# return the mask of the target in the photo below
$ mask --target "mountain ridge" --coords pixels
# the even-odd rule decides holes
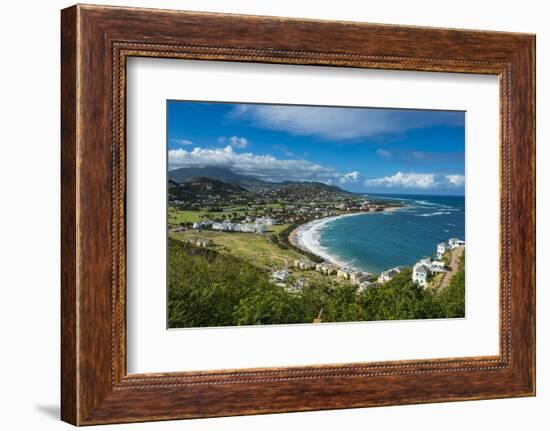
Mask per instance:
[[[279,189],[280,190],[301,187],[316,188],[340,193],[353,194],[337,186],[325,184],[326,183],[311,181],[293,181],[271,182],[259,179],[252,176],[237,174],[228,168],[212,166],[206,166],[204,167],[199,167],[179,168],[168,172],[170,181],[181,184],[190,181],[194,178],[207,178],[232,184],[237,185],[246,190],[253,192]]]

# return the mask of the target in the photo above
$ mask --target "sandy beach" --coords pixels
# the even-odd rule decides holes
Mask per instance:
[[[332,255],[323,247],[319,244],[319,233],[324,227],[330,221],[342,218],[370,214],[366,212],[357,212],[359,213],[343,214],[336,216],[327,217],[314,220],[297,227],[289,235],[289,241],[296,247],[314,254],[333,264],[340,266],[347,266],[347,262],[343,261],[336,256]]]
[[[303,250],[314,254],[335,265],[343,267],[350,266],[350,264],[331,254],[323,247],[319,244],[319,233],[327,223],[337,219],[348,217],[363,215],[372,215],[395,211],[403,207],[390,207],[381,212],[358,212],[322,218],[314,220],[299,226],[292,231],[289,235],[289,242],[293,245]]]

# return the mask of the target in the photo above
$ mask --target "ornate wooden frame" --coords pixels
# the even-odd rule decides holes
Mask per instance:
[[[261,17],[79,5],[62,10],[62,95],[62,374],[61,419],[76,425],[359,407],[535,395],[535,35]],[[211,60],[493,74],[500,76],[501,136],[501,339],[499,356],[282,368],[127,375],[125,361],[125,67],[128,56],[138,56]]]

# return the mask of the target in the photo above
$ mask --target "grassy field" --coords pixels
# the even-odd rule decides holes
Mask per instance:
[[[209,212],[205,210],[179,210],[169,206],[168,211],[168,225],[178,225],[183,222],[188,222],[193,223],[213,218],[223,218],[224,216],[237,214],[237,216],[241,216],[245,215],[245,211],[234,211],[230,209],[224,211],[214,212]]]
[[[235,232],[228,233],[208,230],[199,232],[195,230],[186,230],[188,231],[169,233],[172,237],[182,240],[190,240],[200,238],[207,238],[220,248],[224,248],[233,255],[242,258],[259,267],[269,266],[278,268],[292,266],[295,259],[303,258],[303,256],[292,249],[284,250],[269,242],[268,235],[264,235]],[[289,225],[278,225],[273,227],[274,230],[281,231]]]
[[[194,223],[203,220],[201,216],[208,213],[205,211],[185,211],[179,210],[169,207],[168,210],[168,225],[178,225],[183,222],[187,222]]]
[[[245,216],[247,213],[254,217],[255,207],[247,211],[241,210],[237,210],[243,207],[230,207],[224,208],[224,211],[214,212],[209,212],[205,210],[180,210],[170,206],[168,208],[168,224],[173,226],[178,225],[183,222],[193,223],[205,220],[204,215],[206,219],[219,218],[229,215]],[[280,206],[280,204],[267,204],[266,207],[276,208]]]

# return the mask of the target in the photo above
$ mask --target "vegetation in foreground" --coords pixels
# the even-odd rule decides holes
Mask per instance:
[[[441,292],[423,288],[412,282],[410,270],[405,270],[383,285],[358,292],[356,286],[346,283],[335,285],[321,279],[314,284],[295,292],[290,292],[270,281],[268,273],[241,258],[209,248],[200,248],[173,238],[169,238],[169,328],[272,324],[310,323],[321,314],[321,322],[336,322],[464,317],[464,256],[458,271],[453,277],[449,286]]]

